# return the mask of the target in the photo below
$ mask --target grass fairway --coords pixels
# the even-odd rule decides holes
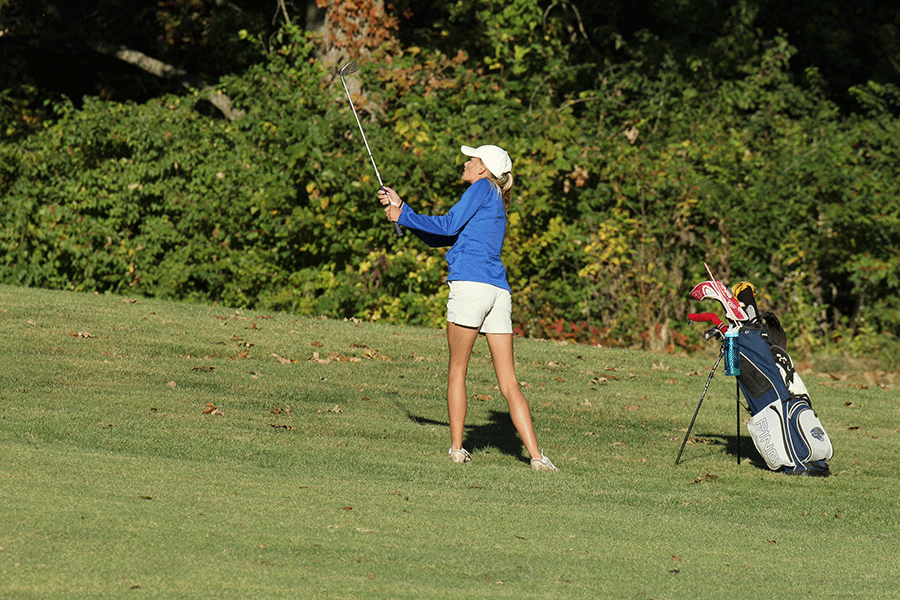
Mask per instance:
[[[836,448],[830,479],[793,478],[766,471],[742,426],[740,466],[736,462],[734,382],[720,375],[705,400],[681,465],[672,464],[715,356],[690,358],[517,339],[518,373],[531,404],[540,442],[561,472],[532,473],[495,383],[485,342],[478,341],[469,374],[470,405],[466,443],[476,460],[467,466],[449,463],[444,393],[447,352],[442,330],[319,319],[121,297],[0,287],[0,598],[566,598],[667,599],[896,598],[900,574],[898,482],[900,400],[896,387],[854,374],[803,374],[815,407]]]

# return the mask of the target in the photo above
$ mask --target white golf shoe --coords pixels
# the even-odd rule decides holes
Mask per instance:
[[[536,471],[556,471],[560,470],[542,453],[540,458],[531,458],[531,468]]]
[[[452,447],[449,451],[449,458],[452,462],[461,463],[467,463],[472,462],[472,458],[469,452],[464,449],[454,449]]]

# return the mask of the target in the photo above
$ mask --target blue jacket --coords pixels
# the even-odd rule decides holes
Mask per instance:
[[[500,192],[485,179],[480,179],[471,185],[446,215],[434,216],[417,215],[408,205],[404,205],[398,222],[431,247],[452,246],[445,256],[449,266],[448,281],[472,281],[485,283],[510,290],[501,256],[507,221],[506,212]]]

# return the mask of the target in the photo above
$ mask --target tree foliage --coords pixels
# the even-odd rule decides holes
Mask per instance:
[[[887,345],[900,333],[900,309],[894,293],[900,280],[900,192],[897,181],[900,95],[888,73],[861,80],[837,94],[830,73],[811,64],[797,71],[804,54],[760,2],[599,3],[527,0],[396,3],[392,13],[375,0],[332,7],[325,32],[305,33],[299,21],[225,29],[235,68],[219,68],[215,82],[244,114],[230,122],[209,111],[199,96],[170,91],[148,99],[60,99],[48,124],[0,145],[0,278],[7,282],[84,290],[115,291],[318,314],[440,325],[444,315],[446,267],[441,256],[411,237],[395,239],[375,199],[377,183],[336,70],[354,57],[363,67],[348,83],[383,179],[420,212],[445,212],[462,193],[460,144],[499,143],[513,154],[516,182],[504,257],[516,298],[514,322],[522,334],[660,349],[694,346],[698,337],[686,321],[689,288],[706,277],[704,262],[724,281],[750,280],[759,287],[763,304],[784,316],[796,345],[803,349],[837,346],[856,351]],[[178,66],[202,65],[157,52]]]

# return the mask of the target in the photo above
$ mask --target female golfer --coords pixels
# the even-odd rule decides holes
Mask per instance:
[[[531,458],[531,468],[540,471],[558,470],[542,452],[538,445],[527,400],[521,391],[514,368],[510,290],[501,256],[507,220],[506,212],[513,182],[511,161],[506,151],[494,145],[484,145],[477,148],[462,146],[462,153],[471,158],[464,165],[462,180],[471,185],[445,216],[420,216],[404,203],[393,189],[386,187],[379,191],[379,199],[389,220],[404,226],[431,247],[451,246],[446,256],[449,267],[448,283],[450,291],[447,307],[447,335],[449,354],[447,398],[451,439],[450,460],[461,463],[471,462],[472,456],[462,447],[467,406],[466,373],[472,350],[479,332],[486,336],[500,390],[507,401],[512,420]]]

